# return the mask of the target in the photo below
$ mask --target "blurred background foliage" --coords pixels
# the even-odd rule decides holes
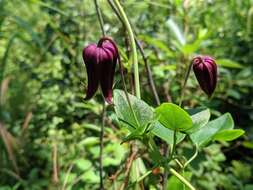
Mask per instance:
[[[82,48],[89,43],[96,42],[102,37],[93,1],[88,0],[65,1],[61,0],[0,0],[0,164],[0,190],[25,189],[30,190],[53,189],[98,189],[99,185],[99,134],[101,125],[102,99],[100,94],[87,103],[83,101],[87,81],[85,69],[82,59]],[[215,57],[219,66],[219,81],[214,97],[210,101],[199,88],[192,73],[186,87],[184,103],[185,107],[208,106],[214,117],[229,111],[235,120],[236,127],[246,130],[246,134],[237,141],[229,143],[215,144],[203,150],[192,164],[187,172],[198,190],[253,190],[253,97],[253,0],[159,0],[155,1],[143,0],[126,0],[121,1],[137,33],[150,65],[161,102],[171,101],[175,103],[179,102],[180,89],[186,69],[195,54],[206,54]],[[129,148],[127,144],[120,145],[122,138],[126,136],[126,130],[117,125],[113,108],[108,108],[105,130],[105,146],[103,159],[104,163],[106,189],[117,189],[124,180],[124,174],[120,173],[117,179],[109,178],[123,167],[129,154]],[[105,0],[99,0],[105,24],[106,33],[114,38],[119,45],[122,59],[128,71],[128,81],[132,81],[131,63],[128,59],[129,51],[128,41],[123,27]],[[143,99],[152,105],[157,106],[149,87],[143,61],[139,55],[141,83]],[[161,174],[150,175],[144,182],[147,189],[160,189]],[[192,154],[191,144],[181,143],[179,152],[186,155]],[[178,190],[182,188],[175,178],[169,177],[169,188]],[[144,171],[152,165],[152,160],[148,159],[139,162],[139,167]],[[122,88],[118,71],[114,88]]]

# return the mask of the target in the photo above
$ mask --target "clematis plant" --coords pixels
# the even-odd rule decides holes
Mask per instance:
[[[244,134],[244,131],[240,129],[233,129],[234,125],[233,120],[230,114],[226,113],[209,122],[211,114],[209,108],[184,109],[181,105],[181,101],[178,105],[171,103],[163,103],[157,107],[152,107],[141,99],[138,66],[138,60],[136,46],[137,41],[131,27],[123,8],[118,0],[113,0],[111,5],[116,14],[124,25],[128,34],[131,51],[132,62],[134,67],[134,76],[135,96],[127,93],[126,86],[124,85],[124,92],[120,90],[116,90],[112,93],[112,87],[116,64],[120,61],[118,50],[116,44],[111,38],[105,37],[101,38],[97,44],[91,44],[84,48],[83,53],[84,62],[86,66],[88,79],[88,86],[85,99],[88,100],[92,98],[100,85],[105,99],[108,103],[112,104],[112,97],[114,97],[113,101],[116,117],[116,123],[121,127],[127,128],[130,132],[122,141],[122,143],[133,141],[132,152],[138,153],[136,146],[145,146],[147,151],[148,157],[153,168],[145,173],[139,171],[137,160],[134,155],[132,165],[128,168],[133,168],[132,172],[135,173],[129,183],[128,176],[129,170],[125,177],[126,179],[120,189],[129,189],[134,186],[137,190],[140,182],[150,175],[155,173],[153,169],[164,172],[163,179],[163,190],[167,190],[168,172],[180,180],[188,189],[197,190],[180,172],[184,174],[186,168],[196,157],[199,151],[214,141],[229,141],[237,138]],[[209,56],[197,56],[192,61],[190,66],[187,71],[182,91],[183,92],[192,67],[201,89],[210,97],[214,92],[217,82],[217,66],[214,59]],[[194,148],[192,156],[188,159],[183,155],[178,154],[177,149],[178,144],[185,140],[192,144]],[[158,138],[168,145],[167,154],[161,154],[160,148],[154,138]],[[100,148],[100,189],[104,189],[103,184],[102,146]],[[176,171],[171,162],[177,163],[180,171]],[[103,127],[102,126],[100,142],[103,145]],[[140,155],[138,159],[144,161]],[[124,76],[121,81],[124,83]],[[99,19],[102,16],[98,14]],[[182,100],[184,94],[182,92]]]

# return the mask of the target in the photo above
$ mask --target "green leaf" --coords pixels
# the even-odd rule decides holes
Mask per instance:
[[[137,139],[141,139],[143,134],[144,134],[144,132],[146,128],[146,126],[141,126],[139,127],[133,131],[126,137],[125,137],[121,143],[121,144],[131,140]]]
[[[170,103],[163,103],[163,104],[158,107],[157,107],[155,111],[159,118],[160,123],[169,129],[173,130],[184,131],[192,127],[192,122],[191,118],[188,113],[178,106],[174,104]]]
[[[184,34],[179,26],[177,22],[176,22],[171,18],[169,18],[166,22],[166,26],[169,27],[169,28],[174,35],[178,42],[182,45],[186,44],[186,40]]]
[[[231,60],[227,59],[220,59],[216,60],[216,62],[218,65],[230,68],[239,69],[243,68],[243,64],[242,66],[241,64]]]
[[[190,134],[195,132],[207,124],[210,118],[210,110],[208,109],[204,109],[199,112],[195,113],[196,114],[191,115],[191,117],[193,124],[191,128],[186,131],[186,133]]]
[[[161,154],[159,150],[160,150],[155,143],[153,138],[152,138],[148,139],[148,140],[146,144],[149,144],[149,148],[148,148],[150,160],[151,158],[154,162],[155,163],[159,163],[163,161],[164,161],[164,157]]]
[[[172,145],[173,143],[173,132],[174,134],[173,130],[171,130],[165,127],[159,122],[157,122],[151,132],[158,137],[165,141],[169,144]],[[177,143],[181,142],[185,137],[186,135],[179,132],[177,134]]]
[[[75,163],[79,169],[81,169],[83,171],[90,169],[90,168],[92,165],[92,164],[89,160],[83,159],[79,159],[75,161]]]
[[[199,48],[201,44],[201,40],[196,40],[194,43],[190,44],[184,44],[186,45],[182,46],[181,51],[185,54],[190,54],[196,52]]]
[[[225,114],[216,119],[211,121],[197,131],[191,134],[190,137],[194,144],[195,144],[200,147],[202,147],[206,145],[211,141],[213,136],[220,131],[224,130],[233,129],[234,125],[233,119],[231,115],[228,113]]]
[[[134,112],[136,116],[138,123],[136,121],[127,101],[124,91],[118,90],[114,90],[114,97],[115,111],[118,118],[125,121],[136,128],[140,126],[144,126],[148,124],[149,122],[153,120],[154,116],[153,109],[148,104],[134,96],[130,94],[129,93],[129,98]]]
[[[224,130],[217,133],[216,133],[212,139],[214,140],[223,141],[231,141],[239,137],[245,133],[245,131],[240,129],[231,129],[227,130]]]

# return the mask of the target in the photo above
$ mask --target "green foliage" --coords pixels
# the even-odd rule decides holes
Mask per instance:
[[[230,114],[225,114],[216,119],[211,121],[197,131],[191,134],[190,137],[194,144],[195,144],[198,146],[204,146],[210,142],[210,141],[215,139],[217,140],[216,136],[220,137],[220,140],[226,140],[226,136],[225,135],[227,131],[233,129],[234,125],[233,119],[232,118]],[[221,135],[224,134],[224,136]]]
[[[131,102],[137,121],[130,109],[123,91],[114,90],[114,110],[111,106],[107,107],[104,141],[104,179],[105,189],[119,189],[126,179],[125,170],[131,151],[128,143],[119,144],[136,138],[139,150],[138,161],[134,164],[141,167],[141,174],[149,173],[141,183],[145,189],[161,189],[161,170],[158,175],[152,173],[153,166],[163,162],[164,147],[173,145],[173,129],[178,128],[182,131],[176,133],[178,160],[183,163],[193,155],[192,141],[202,148],[197,156],[185,170],[185,176],[191,176],[191,181],[198,190],[252,190],[253,111],[252,92],[253,86],[252,53],[253,43],[252,0],[204,1],[195,0],[189,1],[178,0],[174,1],[170,0],[144,1],[130,0],[121,1],[142,45],[153,75],[161,102],[172,102],[176,104],[165,103],[168,107],[161,119],[154,114],[156,105],[150,89],[143,61],[139,55],[142,101],[129,94]],[[101,34],[93,1],[87,0],[78,1],[40,0],[18,1],[0,0],[0,153],[0,190],[22,189],[26,190],[57,189],[99,189],[99,137],[101,128],[102,99],[99,91],[95,98],[87,103],[83,101],[84,93],[87,85],[85,69],[82,59],[82,48],[89,43],[97,41]],[[186,69],[195,53],[211,55],[217,60],[219,76],[217,88],[212,98],[208,99],[200,89],[191,72],[186,86],[183,104],[189,114],[176,106],[179,101]],[[106,1],[99,0],[107,35],[112,36],[119,45],[122,61],[127,71],[125,76],[129,89],[133,89],[131,84],[132,72],[124,29]],[[168,174],[169,188],[182,188],[182,183]],[[115,89],[124,89],[117,69],[115,80]],[[58,180],[53,179],[55,166],[58,170]],[[108,178],[118,172],[120,173],[114,181]],[[57,161],[52,159],[56,144]],[[132,175],[132,168],[130,183],[135,181],[137,177]],[[180,167],[174,163],[170,164],[181,172]],[[221,115],[228,112],[234,117],[234,123],[229,113]],[[200,106],[206,109],[194,109]]]
[[[170,103],[163,103],[163,104],[156,108],[156,114],[158,114],[159,120],[165,127],[170,129],[173,130],[181,131],[185,131],[192,127],[192,121],[188,113],[178,106],[174,104]]]

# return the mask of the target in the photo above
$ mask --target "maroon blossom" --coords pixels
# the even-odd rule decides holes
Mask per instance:
[[[214,59],[208,56],[198,56],[194,58],[192,62],[195,75],[202,90],[210,97],[213,93],[216,87],[217,79],[217,66]]]
[[[104,37],[99,40],[98,44],[91,44],[84,48],[83,51],[83,59],[86,66],[87,75],[88,79],[88,85],[85,100],[88,100],[92,98],[96,92],[100,84],[104,98],[110,105],[112,102],[112,95],[113,97],[112,89],[115,70],[116,64],[119,59],[119,55],[117,47],[114,41],[108,37]]]

